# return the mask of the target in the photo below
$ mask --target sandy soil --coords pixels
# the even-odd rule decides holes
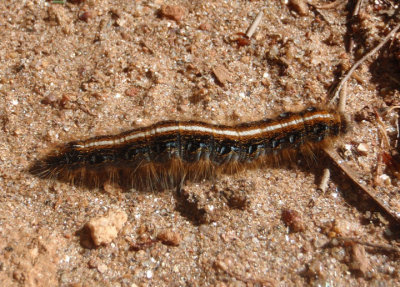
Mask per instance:
[[[352,5],[340,1],[331,9],[316,8],[333,2],[327,1],[309,1],[316,5],[289,5],[282,1],[121,1],[113,0],[33,1],[2,0],[0,4],[0,138],[0,286],[9,286],[323,286],[393,286],[399,283],[400,264],[395,250],[339,241],[337,237],[357,238],[364,243],[395,246],[398,242],[398,231],[348,183],[344,175],[332,168],[333,177],[325,194],[317,189],[323,168],[332,165],[328,160],[318,159],[316,167],[291,164],[289,168],[251,170],[232,176],[224,176],[215,182],[187,183],[181,192],[140,192],[109,185],[93,190],[66,183],[36,178],[27,172],[29,166],[60,143],[101,134],[114,133],[166,119],[197,119],[217,123],[233,123],[270,117],[279,111],[326,103],[329,87],[362,55],[377,44],[395,25],[395,0],[365,0],[358,17],[351,19]],[[397,115],[395,110],[383,115],[385,109],[399,104],[399,42],[397,38],[360,67],[348,83],[346,112],[354,118],[353,130],[336,145],[344,159],[360,175],[363,183],[373,187],[377,196],[394,212],[400,213],[400,199],[396,172],[379,159],[391,148],[382,144],[381,126],[375,115],[379,113],[391,147],[395,147]],[[104,217],[116,226],[117,236],[110,234],[112,242],[94,246],[87,223]],[[265,15],[250,41],[239,40],[261,9]],[[353,50],[345,49],[351,38]]]

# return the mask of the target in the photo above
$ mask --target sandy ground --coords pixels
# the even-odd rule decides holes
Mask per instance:
[[[187,183],[180,194],[172,191],[142,192],[121,189],[115,185],[108,185],[92,190],[71,184],[37,178],[26,171],[30,165],[60,143],[101,134],[114,133],[168,119],[198,119],[215,123],[233,123],[270,117],[279,111],[326,103],[329,88],[356,60],[379,42],[395,24],[395,0],[364,1],[359,16],[352,20],[353,5],[337,1],[333,8],[319,7],[333,3],[329,1],[310,1],[316,5],[289,5],[282,1],[121,1],[114,0],[45,1],[1,0],[0,8],[0,184],[0,286],[7,286],[374,286],[394,286],[399,283],[400,262],[394,249],[377,248],[376,245],[395,246],[398,242],[398,231],[348,183],[344,175],[332,168],[333,177],[325,194],[317,189],[323,168],[332,165],[327,159],[319,159],[315,167],[291,164],[287,167],[246,171],[237,175],[223,177],[214,182]],[[362,65],[348,83],[346,112],[354,118],[352,131],[341,139],[336,147],[347,163],[359,174],[363,184],[373,187],[376,194],[393,212],[400,212],[399,180],[380,158],[391,149],[383,143],[376,112],[380,114],[391,148],[395,147],[397,110],[384,114],[385,109],[399,104],[399,40],[393,40],[379,53]],[[240,39],[260,10],[265,16],[250,41]],[[92,222],[99,238],[109,236],[99,247],[94,244],[87,222]],[[336,237],[356,238],[364,244],[344,243]],[[104,220],[106,227],[100,230],[96,220]],[[351,52],[344,44],[354,41]]]

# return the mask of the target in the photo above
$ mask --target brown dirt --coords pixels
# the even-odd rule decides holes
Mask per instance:
[[[295,0],[290,7],[282,1],[159,1],[79,0],[59,4],[42,0],[23,1],[3,0],[0,4],[0,108],[0,286],[187,286],[275,286],[328,285],[335,286],[396,285],[399,281],[400,263],[393,252],[329,243],[336,236],[356,237],[365,242],[396,245],[397,234],[382,215],[376,212],[337,170],[332,170],[333,178],[325,195],[316,190],[322,168],[331,164],[321,160],[319,166],[311,169],[301,164],[290,168],[252,170],[211,182],[187,184],[181,193],[122,191],[112,186],[94,190],[54,181],[38,179],[26,172],[27,168],[56,144],[104,133],[114,133],[166,119],[198,119],[218,123],[232,123],[269,117],[278,111],[325,103],[330,87],[352,63],[375,45],[394,25],[395,1],[365,0],[360,13],[349,27],[352,5],[343,4],[331,9],[318,9]],[[348,83],[346,111],[355,118],[352,132],[345,136],[337,146],[349,165],[360,174],[364,184],[374,186],[377,195],[394,212],[400,213],[397,172],[378,162],[379,156],[390,148],[381,145],[382,136],[374,113],[399,104],[399,40],[384,46],[382,51],[361,66]],[[93,218],[122,210],[128,215],[128,220],[111,244],[94,247],[85,224]],[[392,148],[395,142],[397,114],[396,110],[382,117]],[[242,36],[262,8],[265,14],[250,42]],[[350,52],[344,48],[350,37],[354,38],[354,49]],[[366,143],[369,152],[357,153],[359,143]],[[327,1],[311,1],[319,6],[331,3]]]

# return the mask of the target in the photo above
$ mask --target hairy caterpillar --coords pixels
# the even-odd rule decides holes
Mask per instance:
[[[84,140],[70,142],[36,163],[31,168],[31,172],[43,178],[51,178],[97,185],[103,181],[113,180],[142,189],[163,189],[175,187],[181,184],[185,179],[194,180],[213,177],[220,173],[233,173],[246,168],[252,168],[268,164],[279,164],[282,160],[294,158],[298,154],[311,154],[347,131],[347,123],[343,115],[338,112],[310,107],[300,112],[294,113],[290,112],[282,113],[277,118],[238,124],[233,126],[210,124],[198,121],[162,121],[147,127],[138,128],[115,135],[98,136]]]

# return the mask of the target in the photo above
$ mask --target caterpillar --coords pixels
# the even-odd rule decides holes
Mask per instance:
[[[221,173],[234,173],[246,168],[254,168],[268,164],[278,165],[286,159],[293,159],[299,154],[310,155],[322,148],[347,131],[348,124],[343,114],[333,110],[310,107],[300,112],[285,112],[272,119],[266,119],[234,125],[216,125],[198,121],[162,121],[149,126],[135,129],[115,135],[98,136],[84,140],[73,141],[61,146],[42,159],[37,161],[30,169],[31,173],[43,178],[55,178],[68,181],[97,185],[103,181],[113,180],[141,189],[167,189],[175,187],[187,180],[195,181],[207,178],[212,178]]]

